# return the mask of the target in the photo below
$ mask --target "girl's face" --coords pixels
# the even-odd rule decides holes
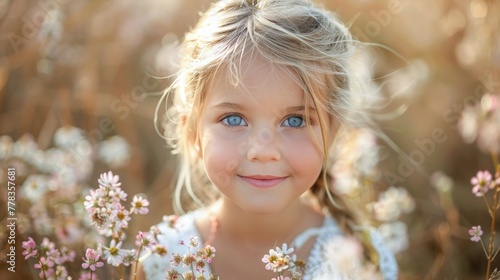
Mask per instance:
[[[305,120],[305,94],[288,72],[278,67],[273,67],[261,59],[256,59],[250,63],[243,63],[241,82],[236,86],[230,83],[229,75],[223,71],[216,76],[207,96],[200,118],[199,138],[201,146],[199,148],[209,180],[222,192],[222,197],[247,212],[260,213],[272,213],[282,210],[288,205],[298,200],[299,196],[311,187],[318,177],[322,166],[322,153],[320,149],[323,145],[318,117],[314,108],[310,108],[310,120]],[[315,142],[314,137],[320,142]]]

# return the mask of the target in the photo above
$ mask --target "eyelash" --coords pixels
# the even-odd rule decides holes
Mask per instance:
[[[301,118],[304,123],[305,124],[297,127],[291,126],[283,126],[288,128],[299,129],[304,128],[308,125],[312,123],[312,121],[311,120],[307,121],[304,115],[298,114],[291,114],[293,115],[288,115],[280,122],[282,123],[286,120],[290,118],[295,117]],[[248,123],[242,115],[238,113],[234,112],[235,113],[228,113],[223,115],[219,120],[223,125],[229,128],[234,129],[240,127],[240,125],[235,125],[235,126],[224,123],[225,119],[231,116],[237,116],[242,118],[245,123]]]
[[[302,121],[302,122],[301,126],[296,127],[292,126],[287,126],[285,127],[296,129],[301,129],[306,127],[306,126],[311,123],[307,121],[303,115],[297,114],[292,114],[294,115],[290,115],[286,116],[282,122],[282,123],[288,119],[292,118],[293,117],[297,117],[301,119]]]
[[[240,127],[240,125],[233,126],[228,124],[224,123],[224,119],[225,119],[231,116],[237,116],[242,118],[245,123],[247,123],[242,115],[238,113],[232,112],[234,113],[228,113],[223,115],[219,120],[219,122],[220,122],[226,127],[233,129]]]

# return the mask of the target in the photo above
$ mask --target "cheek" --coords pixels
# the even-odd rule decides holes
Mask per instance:
[[[323,163],[323,159],[322,154],[314,140],[309,135],[301,137],[300,139],[297,138],[287,144],[286,150],[287,152],[288,161],[295,173],[305,180],[312,183],[315,181],[321,170]]]
[[[230,175],[235,173],[238,165],[238,158],[237,145],[231,141],[224,141],[212,135],[211,137],[204,137],[202,144],[204,166],[207,174],[212,183],[219,188],[225,188],[229,185],[231,176]]]
[[[297,149],[290,150],[290,161],[292,164],[294,169],[303,174],[310,174],[315,173],[316,169],[319,172],[321,169],[323,161],[321,156],[318,150],[312,142],[311,145],[304,145]]]

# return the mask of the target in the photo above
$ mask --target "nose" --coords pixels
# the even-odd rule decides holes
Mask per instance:
[[[250,161],[262,161],[260,162],[276,161],[280,160],[281,154],[277,140],[273,132],[269,129],[261,129],[256,136],[251,137],[249,143],[249,147],[247,151],[247,159]]]

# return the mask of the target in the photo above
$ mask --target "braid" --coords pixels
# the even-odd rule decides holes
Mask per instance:
[[[365,257],[371,262],[377,266],[379,265],[379,256],[371,241],[371,237],[368,231],[360,227],[363,223],[364,219],[359,211],[355,211],[355,207],[348,202],[345,197],[340,195],[332,188],[330,186],[334,178],[329,173],[322,169],[317,180],[310,189],[312,193],[318,200],[321,206],[326,206],[328,211],[336,220],[343,231],[348,235],[354,235],[361,241]]]

